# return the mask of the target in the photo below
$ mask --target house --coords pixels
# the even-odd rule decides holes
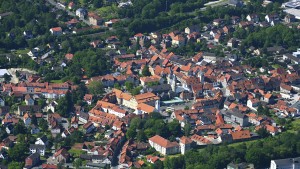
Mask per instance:
[[[5,100],[2,98],[0,98],[0,105],[1,107],[5,106]]]
[[[216,26],[221,26],[224,22],[224,20],[219,18],[220,19],[214,19],[213,21],[213,25]]]
[[[87,10],[83,8],[78,8],[75,13],[77,17],[78,16],[80,18],[84,18],[87,14]]]
[[[39,156],[44,156],[45,155],[45,151],[46,149],[45,145],[30,144],[29,149],[30,153],[37,153],[41,155]]]
[[[31,105],[33,106],[27,105],[20,105],[19,107],[18,105],[18,110],[17,112],[19,116],[23,116],[26,112],[30,112],[34,113],[41,112],[41,107],[38,105]]]
[[[240,21],[240,17],[236,16],[232,16],[231,19],[231,23],[234,25],[238,24]]]
[[[6,159],[7,159],[8,155],[7,151],[5,149],[1,149],[0,154],[0,159],[3,159],[1,160]]]
[[[255,99],[248,99],[247,103],[247,107],[249,107],[249,108],[254,110],[257,111],[257,107],[259,106],[260,102],[259,100],[254,98]]]
[[[237,7],[243,7],[244,4],[242,0],[228,0],[227,4],[230,6]]]
[[[204,137],[197,134],[195,134],[191,136],[191,140],[197,144],[198,145],[208,145],[213,143],[208,139]]]
[[[295,157],[297,158],[289,158],[283,159],[271,160],[270,168],[268,169],[296,169],[300,168],[300,157]]]
[[[232,38],[228,40],[227,45],[227,46],[232,48],[236,48],[238,44],[237,40],[234,38]]]
[[[117,120],[113,123],[112,128],[114,130],[120,130],[125,128],[126,126],[126,124],[124,122]]]
[[[91,94],[85,94],[84,99],[85,102],[89,105],[91,105],[93,101],[93,95]]]
[[[51,164],[42,164],[42,169],[58,169],[57,165]]]
[[[34,37],[33,36],[32,31],[28,30],[27,30],[23,32],[23,34],[26,39],[30,39]]]
[[[71,10],[75,8],[75,4],[72,0],[70,3],[69,1],[68,8],[69,9]]]
[[[57,150],[54,154],[52,158],[52,159],[56,164],[61,163],[65,163],[69,161],[70,155],[66,149],[64,148],[60,148],[62,149]]]
[[[300,58],[292,54],[286,53],[288,54],[283,54],[283,60],[291,61],[291,62],[295,64],[299,64],[300,62]]]
[[[236,131],[231,133],[232,139],[234,141],[243,141],[251,139],[251,135],[249,130],[242,130],[240,131]]]
[[[196,25],[192,25],[194,26],[190,26],[185,28],[185,32],[186,34],[190,34],[194,32],[199,32],[200,31],[200,27]]]
[[[100,25],[103,21],[103,19],[95,13],[91,12],[88,13],[88,18],[91,25],[95,25],[96,26]]]
[[[31,123],[31,115],[29,113],[25,113],[23,117],[23,121],[26,127],[27,126],[28,127]]]
[[[179,47],[184,46],[186,42],[186,38],[181,35],[179,35],[175,36],[172,40],[172,45],[175,46]]]
[[[286,23],[290,23],[295,22],[296,18],[295,15],[287,14],[284,19],[284,20]]]
[[[32,134],[36,134],[40,132],[40,131],[38,127],[36,125],[32,124],[31,126],[30,133]]]
[[[290,86],[283,83],[281,83],[280,86],[280,92],[287,94],[290,94],[293,90],[294,89]]]
[[[30,169],[35,166],[40,162],[40,155],[38,153],[34,153],[30,155],[25,159],[25,167],[23,168],[27,169]]]
[[[94,131],[95,128],[94,124],[90,121],[87,122],[87,123],[83,125],[84,130],[85,128],[85,133],[88,134]]]
[[[9,114],[10,108],[9,106],[2,106],[4,107],[0,107],[0,116],[5,116],[8,112]]]
[[[247,15],[246,19],[251,22],[258,23],[259,21],[259,16],[256,14],[251,14]]]
[[[50,31],[52,35],[57,36],[62,34],[62,28],[60,27],[53,27],[55,28],[51,28]]]
[[[224,121],[228,123],[234,123],[239,125],[243,127],[245,127],[249,125],[248,123],[249,121],[248,116],[247,116],[243,114],[237,109],[232,109],[234,110],[221,110],[221,115],[222,113],[224,117]]]
[[[131,95],[127,93],[123,93],[122,91],[117,89],[113,89],[113,92],[116,93],[116,96],[118,104],[121,104],[132,109],[136,109],[140,103],[144,103],[151,106],[155,106],[157,110],[158,108],[159,110],[159,104],[156,104],[159,102],[160,98],[154,94],[150,92],[145,93],[134,96]]]
[[[269,104],[273,104],[275,101],[275,99],[273,95],[271,94],[273,93],[268,93],[263,96],[263,101],[269,103]]]
[[[141,77],[140,79],[141,85],[144,86],[148,84],[148,83],[159,82],[157,83],[162,84],[164,80],[164,79],[157,75],[154,75],[152,76]]]
[[[25,97],[25,101],[26,105],[32,106],[33,104],[34,106],[34,101],[28,93]]]
[[[48,139],[46,135],[45,135],[41,137],[38,137],[35,142],[36,145],[42,145],[47,146],[48,144]]]
[[[46,106],[46,110],[49,111],[54,112],[57,110],[55,109],[58,104],[54,99],[53,101],[52,101]]]
[[[158,135],[152,136],[154,137],[149,138],[149,144],[157,151],[164,155],[176,154],[180,152],[180,147],[178,143],[176,142],[171,142],[168,140]]]
[[[193,141],[189,138],[185,136],[182,136],[180,139],[179,146],[180,144],[180,150],[181,154],[182,154],[184,155],[186,151],[190,150],[192,147],[192,145]]]
[[[7,125],[5,129],[6,133],[8,134],[12,134],[13,133],[14,125],[10,123],[10,124]]]
[[[278,22],[280,18],[279,17],[277,14],[268,14],[265,16],[265,20],[269,23],[271,23],[273,21],[274,22]]]
[[[255,169],[253,164],[251,163],[240,163],[236,164],[234,163],[230,163],[227,165],[227,169]]]

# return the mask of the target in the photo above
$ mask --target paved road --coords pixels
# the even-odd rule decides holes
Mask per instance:
[[[58,9],[60,9],[65,11],[69,14],[68,15],[76,17],[76,14],[75,13],[70,11],[65,8],[61,7],[63,6],[58,5],[58,3],[57,3],[53,0],[47,0],[47,2],[54,6]],[[89,21],[85,19],[79,19],[81,20],[85,23],[89,25],[90,25]]]

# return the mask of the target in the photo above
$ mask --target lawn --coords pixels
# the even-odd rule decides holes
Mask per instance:
[[[86,152],[81,150],[72,149],[71,148],[68,152],[74,156],[72,157],[79,158],[80,155],[82,154],[86,154]]]
[[[63,81],[61,80],[52,80],[49,82],[54,83],[63,83]]]
[[[275,64],[271,66],[275,69],[283,67],[278,64]]]

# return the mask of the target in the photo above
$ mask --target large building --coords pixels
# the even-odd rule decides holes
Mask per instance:
[[[275,160],[271,160],[271,162],[270,169],[300,169],[300,157],[296,157],[298,158],[291,158],[283,159]]]
[[[159,152],[164,155],[176,154],[180,152],[180,145],[176,142],[171,142],[168,140],[158,135],[152,136],[154,137],[149,138],[149,144]]]
[[[142,103],[151,106],[155,107],[156,111],[159,111],[160,107],[159,100],[160,102],[160,98],[154,94],[150,92],[145,93],[132,96],[131,94],[123,92],[120,90],[116,89],[112,90],[115,92],[118,103],[127,107],[135,110],[140,107],[140,106]]]

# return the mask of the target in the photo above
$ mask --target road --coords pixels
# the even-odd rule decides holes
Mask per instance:
[[[76,14],[75,13],[70,11],[65,8],[61,7],[63,6],[58,5],[58,3],[57,3],[53,0],[47,0],[47,2],[54,6],[58,9],[59,9],[63,10],[67,12],[69,16],[73,16],[76,17]],[[91,25],[88,20],[84,19],[79,19],[81,20],[88,25]]]

